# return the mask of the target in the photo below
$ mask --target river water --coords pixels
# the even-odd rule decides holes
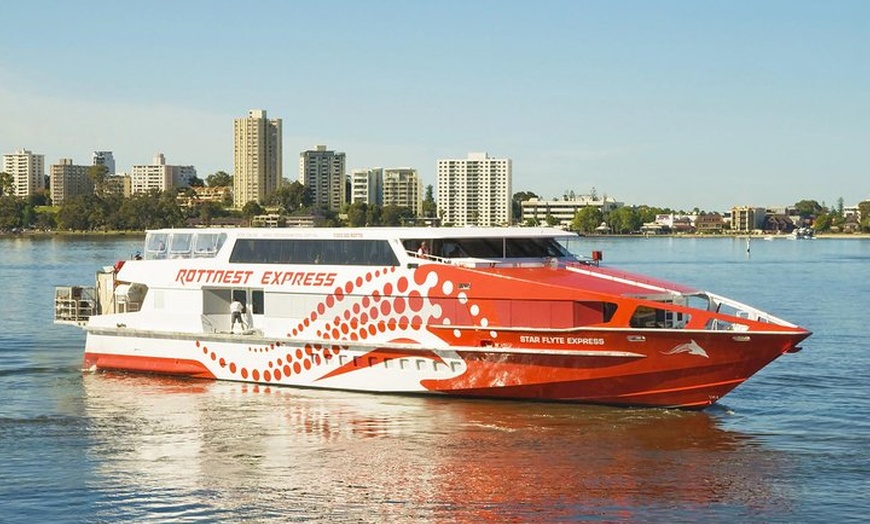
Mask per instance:
[[[80,329],[52,324],[54,285],[93,284],[95,270],[139,249],[140,238],[47,238],[0,238],[0,286],[4,315],[0,342],[0,522],[577,522],[864,522],[870,514],[870,322],[870,239],[772,240],[725,238],[584,239],[586,249],[604,251],[604,263],[704,288],[754,305],[814,331],[799,353],[782,357],[708,410],[697,412],[327,392],[118,374],[83,374],[80,369],[84,337]]]

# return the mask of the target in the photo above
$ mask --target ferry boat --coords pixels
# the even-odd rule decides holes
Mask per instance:
[[[241,228],[237,229],[167,229],[147,231],[142,260],[125,260],[98,270],[95,287],[62,286],[55,291],[55,322],[82,326],[86,332],[84,371],[115,370],[286,386],[381,392],[701,409],[711,405],[781,355],[798,351],[809,331],[756,308],[713,293],[604,267],[600,251],[578,257],[573,245],[583,239],[556,228]],[[242,303],[241,322],[232,322],[231,303]]]

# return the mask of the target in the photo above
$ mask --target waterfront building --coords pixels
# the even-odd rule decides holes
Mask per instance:
[[[78,165],[73,164],[73,160],[68,158],[61,158],[58,163],[50,165],[50,195],[53,205],[61,205],[69,198],[84,195],[92,195],[94,192],[94,184],[93,179],[89,176],[89,172],[92,166]]]
[[[94,151],[92,159],[92,165],[101,165],[107,168],[106,174],[111,176],[116,174],[115,161],[112,151]]]
[[[299,182],[305,186],[310,192],[314,206],[326,210],[338,212],[347,201],[347,182],[345,153],[328,150],[326,145],[318,145],[312,150],[307,150],[300,153],[299,162]]]
[[[377,167],[376,168],[356,169],[352,171],[351,182],[352,190],[351,203],[364,203],[368,205],[383,206],[383,188],[384,172],[383,168]]]
[[[247,118],[234,119],[234,152],[233,201],[234,207],[241,208],[249,201],[261,202],[269,194],[279,188],[282,182],[282,119],[268,119],[266,110],[249,110]]]
[[[593,207],[604,213],[624,206],[624,203],[607,196],[589,195],[577,195],[572,198],[566,198],[562,200],[548,200],[533,198],[521,202],[522,214],[522,222],[543,225],[553,223],[565,229],[570,227],[577,212],[585,207]]]
[[[695,220],[695,228],[698,233],[706,233],[715,234],[722,233],[726,226],[726,222],[723,216],[718,213],[712,212],[714,213],[703,213],[698,215]]]
[[[34,154],[30,150],[22,149],[10,154],[3,154],[3,171],[12,177],[12,196],[26,197],[45,189],[45,178],[44,155]]]
[[[405,167],[403,168],[389,168],[384,171],[383,190],[383,196],[382,200],[384,206],[391,206],[404,207],[410,209],[416,217],[422,215],[423,195],[423,189],[422,182],[418,174],[416,169]]]
[[[731,227],[732,231],[747,232],[759,231],[763,229],[766,217],[766,209],[762,207],[742,206],[736,206],[731,209]]]
[[[469,153],[467,159],[440,159],[437,163],[438,214],[443,223],[458,226],[476,225],[481,226],[506,226],[511,223],[512,173],[512,160],[507,158],[492,158],[485,152]]]
[[[165,191],[177,187],[188,187],[192,179],[196,177],[196,169],[192,166],[167,165],[163,153],[158,153],[154,158],[152,164],[132,166],[131,171],[132,194],[146,193],[152,190]]]

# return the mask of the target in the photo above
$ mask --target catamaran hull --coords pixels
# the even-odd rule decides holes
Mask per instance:
[[[727,333],[660,331],[647,333],[588,330],[574,333],[571,338],[596,341],[595,349],[559,346],[539,347],[475,347],[423,348],[419,344],[396,342],[380,345],[320,343],[241,336],[140,332],[122,329],[90,329],[83,362],[85,370],[113,370],[274,385],[387,393],[426,394],[633,406],[674,407],[700,409],[711,405],[780,355],[792,351],[804,336],[774,332],[739,336]],[[538,335],[538,339],[569,338],[562,335]]]

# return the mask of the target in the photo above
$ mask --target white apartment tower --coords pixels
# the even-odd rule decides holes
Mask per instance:
[[[12,195],[20,197],[27,197],[45,188],[45,178],[44,155],[34,154],[28,150],[23,149],[11,154],[4,154],[2,171],[11,176],[12,180]]]
[[[443,223],[458,226],[506,226],[511,224],[512,160],[504,158],[492,158],[486,153],[469,153],[467,159],[452,159],[438,160],[437,171],[438,212]]]
[[[163,153],[158,153],[154,158],[152,164],[144,165],[134,165],[131,169],[131,190],[133,194],[140,193],[146,193],[152,190],[166,191],[172,188],[189,186],[190,182],[197,175],[194,166],[183,166],[167,165]]]
[[[94,184],[89,175],[90,166],[78,165],[74,165],[72,159],[66,158],[61,158],[59,162],[50,166],[50,194],[53,205],[62,205],[66,199],[77,196],[86,195],[92,195],[94,192]]]
[[[384,207],[390,205],[409,208],[416,216],[422,216],[423,192],[423,186],[416,170],[411,168],[392,168],[384,170],[383,181],[383,197],[382,199]]]
[[[268,119],[266,110],[249,110],[247,118],[234,119],[234,152],[233,195],[234,207],[240,208],[250,201],[260,202],[268,195],[280,187],[282,182],[282,119]]]
[[[315,149],[301,152],[299,160],[299,182],[309,189],[314,206],[338,212],[347,201],[347,185],[345,153],[328,150],[325,145],[317,145]]]
[[[383,205],[383,189],[384,169],[379,167],[368,169],[357,169],[353,170],[351,183],[352,189],[351,203],[361,202],[370,205]]]

